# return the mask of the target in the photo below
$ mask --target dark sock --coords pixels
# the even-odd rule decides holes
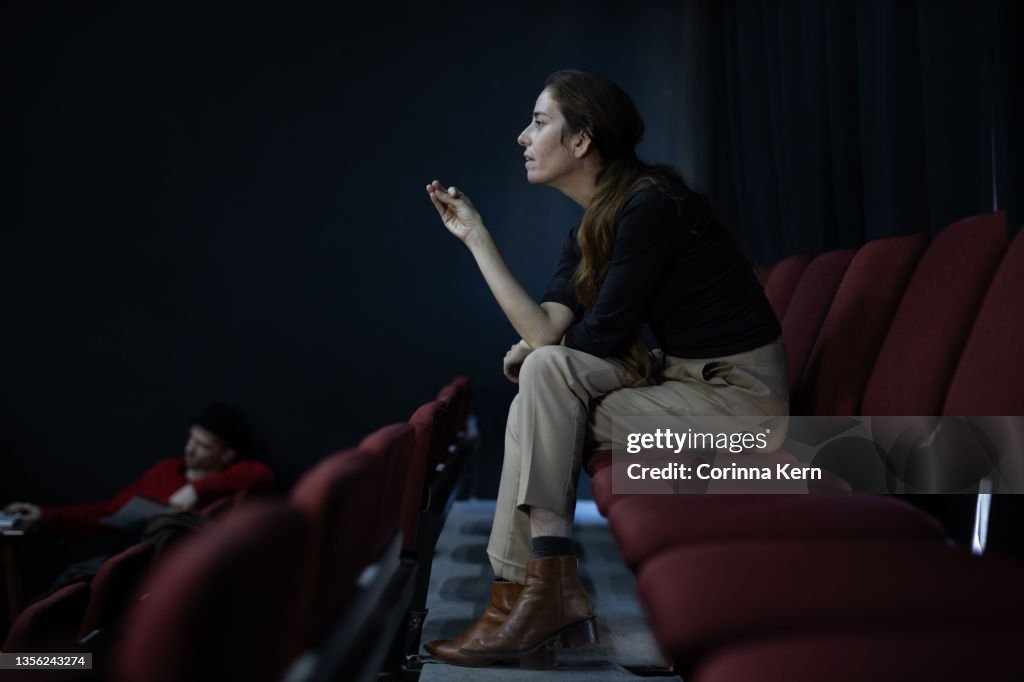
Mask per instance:
[[[532,538],[532,551],[534,559],[539,559],[554,556],[568,555],[572,554],[572,542],[570,538],[554,536],[542,536]]]

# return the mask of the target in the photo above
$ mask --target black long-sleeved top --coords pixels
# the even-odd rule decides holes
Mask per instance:
[[[562,251],[560,261],[542,302],[558,302],[572,309],[577,319],[565,334],[565,345],[600,357],[624,356],[640,324],[647,323],[666,355],[688,358],[718,357],[751,350],[780,337],[781,328],[750,265],[724,227],[714,217],[708,204],[701,196],[682,186],[678,187],[679,201],[652,187],[637,191],[628,199],[619,216],[609,270],[593,307],[585,310],[574,297],[571,280],[582,255],[577,240],[578,226],[571,229]]]

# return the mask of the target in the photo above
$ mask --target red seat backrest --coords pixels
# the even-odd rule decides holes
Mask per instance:
[[[813,257],[808,254],[797,254],[783,259],[774,265],[764,284],[764,293],[777,317],[781,321],[784,317],[789,304],[803,274]]]
[[[305,643],[298,637],[299,625],[309,619],[310,596],[303,582],[309,546],[308,527],[301,512],[280,502],[256,501],[243,505],[216,524],[174,547],[142,584],[146,599],[132,603],[119,641],[115,644],[112,677],[119,682],[157,682],[245,680],[252,682],[277,682]]]
[[[794,414],[821,415],[855,415],[859,412],[865,386],[890,324],[916,265],[927,244],[927,237],[919,234],[877,240],[868,243],[859,250],[846,270],[812,350],[792,410]]]
[[[148,569],[154,556],[154,545],[147,542],[134,545],[105,561],[91,581],[91,597],[77,637],[82,638],[98,628],[104,628],[110,625],[126,611],[135,595],[138,585]]]
[[[415,446],[414,428],[407,422],[385,426],[370,434],[359,444],[358,449],[384,461],[384,476],[376,503],[376,513],[373,554],[378,554],[387,544],[399,528],[399,519],[406,482],[406,478]]]
[[[1005,249],[1006,235],[1005,214],[989,213],[959,221],[939,233],[926,250],[912,276],[889,329],[866,386],[861,410],[866,415],[897,416],[931,416],[939,414],[952,376],[988,286]]]
[[[320,462],[303,476],[294,486],[290,496],[290,503],[304,513],[311,530],[312,543],[311,558],[304,579],[317,595],[311,629],[318,632],[322,630],[353,589],[361,573],[372,560],[377,541],[376,530],[379,503],[386,470],[386,461],[356,449],[350,449],[333,454]]]
[[[403,533],[403,549],[412,549],[414,545],[419,513],[423,506],[424,489],[437,463],[442,460],[447,450],[447,438],[450,432],[451,416],[442,402],[434,400],[427,403],[416,410],[409,421],[414,430],[415,445],[408,470],[400,515],[400,527]]]
[[[472,407],[472,395],[471,384],[467,376],[458,376],[440,390],[436,398],[443,402],[452,414],[454,419],[456,433],[464,428]]]
[[[1024,229],[1021,229],[1003,258],[986,294],[952,379],[943,409],[943,415],[1024,415],[1024,283]]]
[[[844,274],[855,252],[851,250],[839,250],[820,254],[808,265],[793,295],[782,322],[783,338],[785,343],[790,393],[794,393],[799,387],[808,358]]]
[[[80,582],[67,585],[47,596],[25,607],[12,625],[2,648],[3,652],[20,653],[52,653],[74,651],[73,646],[77,640],[78,630],[90,598],[90,587],[88,583]]]

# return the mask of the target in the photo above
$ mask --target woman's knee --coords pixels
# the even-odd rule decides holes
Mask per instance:
[[[533,380],[537,377],[563,373],[566,366],[566,359],[573,351],[561,345],[548,345],[537,348],[526,357],[520,370],[520,382]]]

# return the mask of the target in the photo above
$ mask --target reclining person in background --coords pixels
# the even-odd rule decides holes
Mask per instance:
[[[205,407],[192,420],[183,458],[164,459],[156,463],[138,479],[107,500],[72,506],[41,507],[27,502],[15,502],[5,507],[5,513],[22,515],[22,526],[38,525],[41,530],[67,537],[78,537],[103,533],[107,529],[99,520],[111,516],[136,495],[170,506],[176,510],[200,510],[216,500],[243,490],[257,492],[269,490],[274,484],[275,474],[266,464],[253,460],[242,459],[250,447],[251,433],[247,419],[241,411],[227,404],[217,403]]]

